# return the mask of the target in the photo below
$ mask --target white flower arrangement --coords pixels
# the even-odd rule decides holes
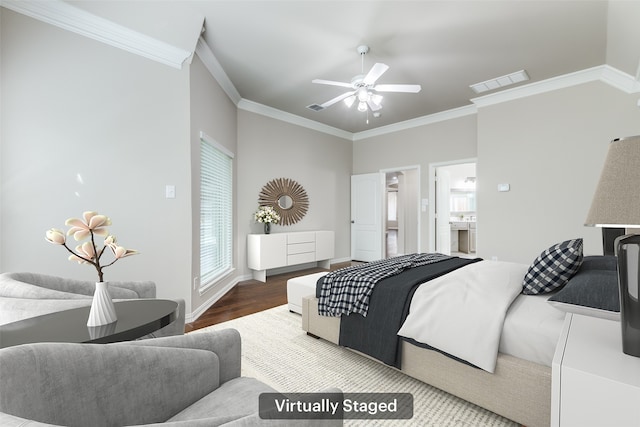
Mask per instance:
[[[256,222],[267,224],[273,223],[277,223],[280,221],[280,217],[278,213],[270,206],[260,206],[254,214],[254,218]]]
[[[74,252],[67,244],[65,233],[61,230],[54,228],[46,231],[46,240],[50,243],[63,246],[71,255],[67,259],[80,263],[92,265],[97,271],[100,283],[104,281],[104,277],[103,269],[114,264],[118,260],[125,257],[138,254],[137,250],[124,248],[117,243],[115,236],[109,234],[106,227],[111,225],[111,220],[106,216],[93,211],[87,211],[83,213],[83,220],[76,218],[67,219],[65,225],[72,227],[67,231],[66,235],[73,235],[76,241],[80,241],[89,238],[89,240],[77,246]],[[111,250],[114,259],[110,263],[106,264],[101,259],[107,247]],[[105,236],[102,249],[98,249],[95,240],[95,236]]]

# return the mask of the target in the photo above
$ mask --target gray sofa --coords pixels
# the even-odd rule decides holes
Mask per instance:
[[[258,413],[258,395],[264,392],[276,392],[272,388],[253,378],[241,377],[241,342],[239,333],[232,328],[219,331],[195,333],[179,336],[102,345],[92,344],[49,343],[28,344],[0,349],[0,425],[7,427],[28,426],[38,427],[55,425],[68,426],[149,426],[158,423],[169,426],[250,426],[257,425],[280,426],[343,425],[341,420],[261,420]]]
[[[79,307],[90,306],[92,301],[95,286],[95,282],[76,280],[41,274],[21,272],[9,272],[0,274],[0,325],[17,321],[28,318]],[[151,281],[142,282],[109,282],[109,293],[114,301],[120,300],[146,298],[156,298],[156,290],[155,283]],[[148,337],[158,337],[184,334],[185,320],[185,305],[184,300],[177,300],[179,307],[179,312],[176,320],[160,330]]]

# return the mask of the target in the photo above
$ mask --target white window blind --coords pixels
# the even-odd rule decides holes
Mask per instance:
[[[232,269],[232,256],[233,250],[232,231],[233,227],[232,218],[233,155],[216,142],[201,133],[201,173],[200,196],[200,289],[207,287]]]

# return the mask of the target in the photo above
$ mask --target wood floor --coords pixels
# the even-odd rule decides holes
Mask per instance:
[[[266,283],[254,280],[250,280],[241,282],[219,300],[197,319],[193,322],[185,324],[185,333],[202,328],[285,304],[287,303],[286,290],[287,279],[317,272],[326,271],[320,268],[311,268],[267,277]],[[350,266],[351,262],[330,265],[332,270]]]

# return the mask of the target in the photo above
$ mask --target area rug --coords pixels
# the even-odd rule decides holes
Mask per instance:
[[[228,328],[239,330],[242,340],[242,375],[256,378],[281,392],[314,392],[331,387],[336,387],[347,393],[371,392],[398,393],[412,393],[414,400],[414,417],[410,420],[345,420],[345,426],[425,426],[452,427],[456,426],[473,427],[479,426],[514,427],[519,425],[507,419],[412,378],[392,368],[323,340],[307,336],[301,327],[301,315],[289,312],[287,306],[283,305],[275,308],[198,330],[192,334]]]

